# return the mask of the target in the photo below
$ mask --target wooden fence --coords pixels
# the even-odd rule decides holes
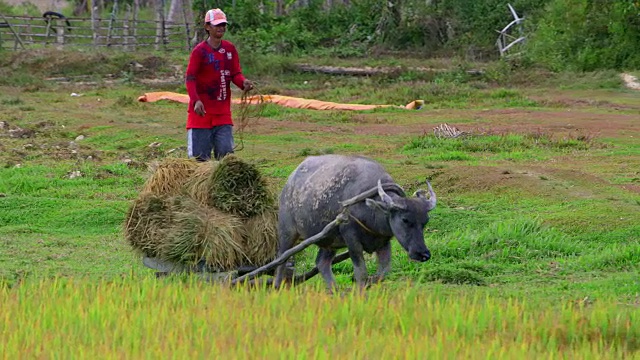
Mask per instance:
[[[0,48],[13,50],[33,46],[54,46],[61,48],[66,46],[89,47],[116,47],[131,51],[141,48],[153,48],[157,50],[191,50],[194,26],[187,21],[181,23],[167,22],[162,19],[157,21],[136,19],[135,12],[128,11],[123,19],[117,19],[113,16],[107,19],[99,18],[69,18],[14,16],[2,16],[0,22],[7,24],[0,27]]]

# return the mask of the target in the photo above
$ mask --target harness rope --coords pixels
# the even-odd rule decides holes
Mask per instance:
[[[363,223],[358,219],[356,217],[349,213],[349,217],[354,220],[358,224],[366,231],[373,235],[377,235],[378,236],[383,235],[378,233],[377,233],[370,229]]]
[[[375,236],[383,236],[385,235],[376,232],[367,227],[366,225],[357,218],[354,216],[349,212],[348,211],[348,216],[352,219],[359,225],[367,232]],[[365,200],[367,199],[363,199],[358,202],[360,202]],[[349,206],[350,206],[354,204],[350,204]]]

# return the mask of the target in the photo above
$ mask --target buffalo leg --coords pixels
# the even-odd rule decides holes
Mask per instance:
[[[278,258],[286,251],[293,247],[294,243],[298,236],[295,230],[284,230],[287,229],[293,229],[294,227],[287,224],[279,224],[279,232],[278,253]],[[275,288],[280,288],[283,282],[291,282],[293,275],[293,271],[288,267],[286,262],[276,267],[274,284]]]
[[[356,282],[360,288],[366,287],[367,283],[368,273],[362,247],[358,243],[355,247],[350,244],[348,249],[350,257],[352,261],[354,270],[354,277]]]
[[[336,282],[334,276],[332,272],[332,266],[333,260],[336,254],[335,250],[326,249],[320,248],[317,255],[316,260],[316,266],[325,281],[326,284],[329,291],[333,291],[336,287]]]
[[[377,267],[376,275],[372,278],[372,282],[378,282],[382,281],[390,269],[391,263],[391,242],[389,241],[382,247],[376,251],[377,261],[378,262]]]
[[[352,228],[343,228],[341,231],[342,236],[348,248],[348,252],[353,264],[354,272],[354,278],[360,289],[364,289],[367,285],[368,273],[364,256],[364,250],[361,243],[357,240],[360,236],[359,231]]]

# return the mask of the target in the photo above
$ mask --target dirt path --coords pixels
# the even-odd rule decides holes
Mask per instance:
[[[263,118],[247,127],[248,132],[263,134],[304,131],[305,132],[348,133],[359,135],[419,135],[433,130],[440,122],[434,122],[433,118],[448,119],[447,123],[468,132],[501,134],[508,132],[521,133],[544,132],[544,133],[584,135],[597,137],[602,136],[640,136],[640,125],[638,114],[619,114],[583,112],[574,110],[554,111],[538,111],[522,109],[496,109],[492,110],[441,110],[433,111],[425,110],[418,113],[407,113],[412,117],[411,123],[399,124],[388,123],[376,124],[377,114],[358,114],[358,124],[319,124]],[[474,119],[473,123],[468,121]]]

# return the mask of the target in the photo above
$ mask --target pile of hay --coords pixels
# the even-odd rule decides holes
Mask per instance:
[[[162,162],[149,166],[152,173],[145,183],[141,193],[152,193],[160,196],[164,195],[168,196],[180,194],[184,183],[189,180],[194,172],[199,166],[196,161],[187,159],[171,158],[165,158]]]
[[[230,154],[220,161],[198,162],[186,159],[166,159],[155,167],[155,171],[147,180],[140,195],[131,204],[124,225],[124,234],[131,247],[146,256],[188,265],[195,265],[203,262],[214,271],[230,271],[244,265],[264,265],[275,258],[277,247],[277,212],[273,195],[269,190],[266,183],[257,168]]]

